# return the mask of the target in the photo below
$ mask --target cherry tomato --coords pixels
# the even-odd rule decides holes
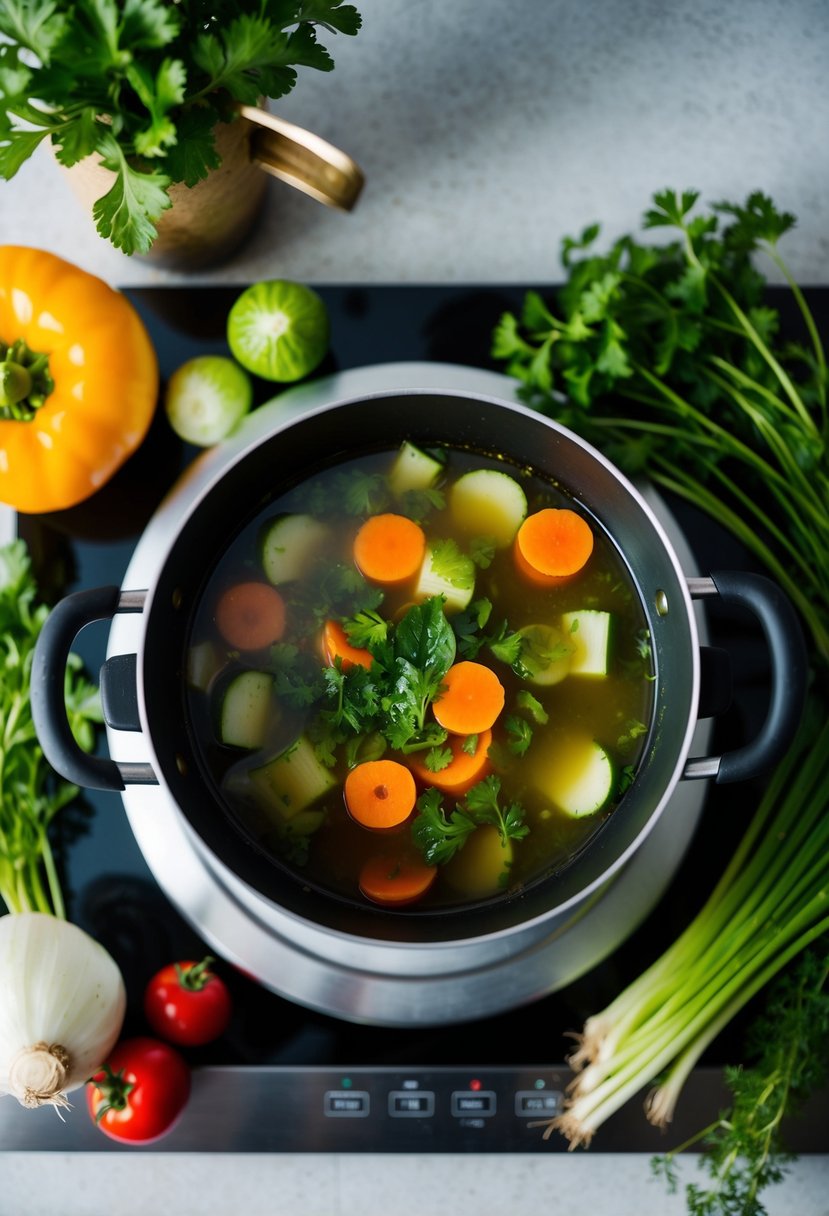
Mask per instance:
[[[148,1037],[136,1037],[117,1044],[103,1068],[86,1085],[89,1114],[103,1133],[116,1140],[145,1143],[159,1138],[173,1126],[187,1103],[190,1091],[190,1070],[180,1054],[167,1044]]]
[[[198,963],[187,961],[171,964],[161,969],[148,983],[144,997],[144,1011],[148,1022],[156,1034],[178,1045],[199,1046],[211,1042],[223,1033],[229,1022],[232,1010],[231,998],[226,985],[208,966],[213,960],[209,957]]]

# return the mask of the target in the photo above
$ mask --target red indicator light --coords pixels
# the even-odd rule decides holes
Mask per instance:
[[[482,1086],[482,1082],[478,1079],[472,1079],[469,1083],[469,1087],[470,1091],[476,1092],[481,1090]]]

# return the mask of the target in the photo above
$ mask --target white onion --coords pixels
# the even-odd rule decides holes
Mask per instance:
[[[102,1065],[121,1032],[126,1002],[124,985],[118,966],[104,948],[77,926],[44,913],[28,912],[0,917],[0,1092],[14,1095],[26,1108],[44,1105],[67,1106],[66,1093],[80,1086]]]

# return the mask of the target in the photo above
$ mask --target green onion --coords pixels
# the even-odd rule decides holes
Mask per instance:
[[[661,1126],[670,1121],[684,1081],[708,1045],[741,1008],[798,953],[829,928],[829,728],[822,705],[817,700],[809,706],[795,744],[774,775],[735,854],[708,901],[675,943],[604,1011],[588,1019],[571,1064],[579,1069],[563,1114],[546,1124],[545,1136],[558,1127],[574,1145],[588,1142],[598,1127],[626,1101],[667,1069],[667,1075],[647,1099],[647,1118]]]

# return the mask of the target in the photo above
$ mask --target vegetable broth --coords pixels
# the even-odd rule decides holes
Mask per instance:
[[[513,892],[567,865],[600,829],[634,775],[649,733],[653,676],[645,615],[630,575],[608,534],[560,486],[499,459],[453,448],[422,455],[432,463],[398,479],[401,452],[386,451],[360,456],[319,472],[275,499],[246,526],[212,569],[195,614],[190,637],[187,709],[196,749],[229,812],[266,852],[309,885],[346,899],[414,909],[459,906]],[[590,525],[593,549],[580,571],[549,586],[530,581],[516,566],[515,504],[526,499],[526,517],[547,510],[573,512]],[[444,732],[436,718],[448,703],[445,663],[429,669],[430,628],[453,662],[487,666],[503,688],[503,708],[491,727],[491,744],[482,751],[484,732]],[[354,558],[355,536],[367,520],[387,515],[415,518],[428,546],[419,572],[395,586],[362,577]],[[343,783],[355,765],[393,759],[415,775],[417,804],[401,824],[379,830],[364,826],[346,804]],[[254,631],[251,647],[227,640],[222,603],[252,583],[276,588],[285,610],[283,632],[266,643]],[[427,890],[409,904],[390,893],[361,892],[360,873],[378,855],[388,860],[390,887],[406,865],[434,870]],[[424,639],[429,692],[419,698],[377,672],[411,670],[393,651],[418,628]],[[367,666],[326,653],[326,621],[348,625],[351,645]],[[459,479],[481,470],[498,471],[505,482],[481,482],[484,496],[460,507]],[[475,776],[471,786],[446,787],[462,750]],[[403,715],[408,725],[388,727],[388,719]]]

